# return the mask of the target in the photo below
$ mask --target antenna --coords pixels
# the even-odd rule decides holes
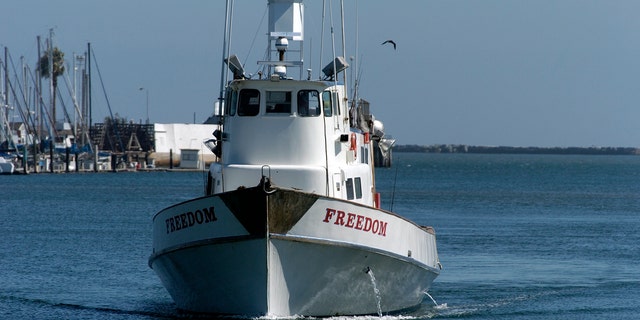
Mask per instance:
[[[303,78],[303,51],[304,29],[304,6],[301,0],[269,0],[268,4],[269,10],[267,61],[258,61],[258,64],[269,66],[267,78],[271,75],[272,68],[280,78],[287,78],[287,66],[296,67],[300,68],[300,78]],[[286,51],[299,53],[299,57],[292,60],[285,60],[285,53]],[[296,42],[299,44],[298,49],[289,49],[289,42]],[[278,51],[278,58],[276,62],[272,58],[272,52]]]

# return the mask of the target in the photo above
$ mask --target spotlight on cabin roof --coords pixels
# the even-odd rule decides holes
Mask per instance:
[[[344,58],[345,57],[336,57],[333,61],[325,66],[322,70],[322,71],[327,79],[331,79],[332,78],[339,73],[349,67],[349,65]]]
[[[241,63],[236,55],[232,55],[227,59],[225,59],[225,61],[232,72],[234,76],[234,79],[242,79],[246,78],[244,74],[244,69]]]

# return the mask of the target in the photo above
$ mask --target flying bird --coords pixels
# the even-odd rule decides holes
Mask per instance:
[[[394,50],[396,50],[396,43],[392,40],[388,40],[384,41],[381,45],[383,45],[389,43],[393,45]]]

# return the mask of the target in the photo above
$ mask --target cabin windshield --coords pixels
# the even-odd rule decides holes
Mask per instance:
[[[266,91],[266,113],[271,114],[291,114],[291,92],[287,91]]]
[[[242,89],[239,94],[238,109],[238,116],[254,116],[258,115],[260,108],[260,91],[256,89]]]
[[[297,103],[298,105],[297,112],[299,116],[308,117],[314,117],[320,115],[320,106],[319,95],[318,91],[314,90],[299,90],[297,97]]]
[[[234,116],[236,112],[237,108],[238,95],[238,91],[228,90],[227,97],[227,101],[225,101],[225,114],[232,116]]]
[[[237,91],[232,91],[227,96],[227,100],[225,104],[225,113],[231,116],[255,116],[262,114],[271,116],[284,115],[296,115],[300,117],[318,117],[323,113],[327,118],[340,113],[337,109],[338,105],[335,101],[336,97],[336,93],[329,91],[325,91],[321,94],[319,90],[307,89],[295,91],[283,91],[251,89],[247,88]],[[261,95],[264,97],[264,109],[261,109],[262,100]]]

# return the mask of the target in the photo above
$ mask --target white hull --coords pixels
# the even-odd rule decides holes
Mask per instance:
[[[435,245],[435,236],[427,230],[388,212],[339,200],[299,192],[279,190],[275,193],[267,195],[258,187],[245,190],[196,199],[165,209],[154,218],[154,253],[149,263],[156,272],[180,309],[195,312],[225,314],[286,316],[295,315],[318,316],[373,314],[378,313],[377,299],[368,269],[374,273],[380,296],[381,312],[389,312],[409,308],[420,304],[433,279],[439,274],[438,261]],[[335,215],[328,219],[328,208],[355,213],[352,228],[346,219],[344,225],[336,224]],[[307,208],[304,212],[286,212],[295,208]],[[372,232],[373,221],[378,221],[377,233]],[[208,223],[203,208],[210,209]],[[359,225],[357,216],[363,217]],[[386,222],[384,231],[381,225]],[[265,214],[259,212],[264,208]]]
[[[5,161],[5,160],[0,158],[0,174],[11,174],[14,172],[15,168],[14,164],[10,162]]]

